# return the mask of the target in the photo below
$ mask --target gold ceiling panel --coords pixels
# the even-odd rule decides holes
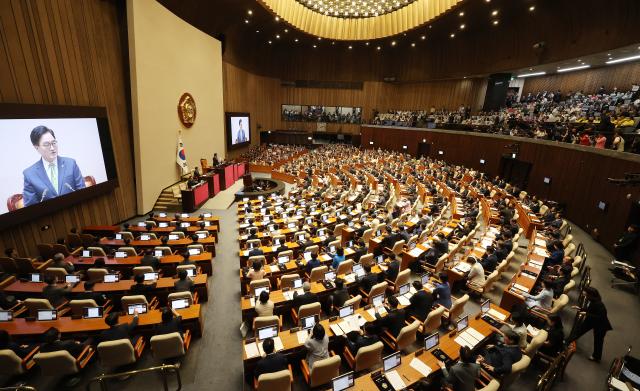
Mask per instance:
[[[350,18],[330,16],[312,10],[294,0],[257,0],[276,15],[302,31],[323,38],[337,40],[364,40],[377,39],[395,35],[420,26],[439,16],[463,0],[416,0],[409,4],[392,12],[377,16],[365,18]]]

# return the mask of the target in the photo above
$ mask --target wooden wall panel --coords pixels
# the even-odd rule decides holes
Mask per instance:
[[[94,224],[112,224],[128,218],[135,214],[136,203],[128,101],[129,97],[128,78],[126,71],[126,37],[121,37],[126,28],[123,16],[123,3],[118,1],[72,0],[5,0],[0,3],[0,96],[2,102],[14,103],[105,106],[108,114],[118,175],[119,185],[113,192],[11,229],[0,232],[0,248],[15,247],[22,254],[35,254],[36,243],[54,241],[65,236],[70,228]],[[48,230],[40,230],[45,225],[51,226]]]
[[[362,107],[364,120],[370,121],[374,109],[383,112],[390,110],[427,110],[432,106],[439,108],[454,109],[462,104],[477,109],[482,105],[487,82],[483,79],[468,79],[415,83],[404,83],[398,84],[379,82],[364,82],[362,89],[344,89],[298,88],[287,86],[281,86],[281,80],[253,74],[224,61],[224,99],[225,111],[247,111],[251,113],[253,125],[253,139],[256,144],[259,138],[258,123],[264,131],[275,129],[316,131],[317,123],[289,122],[280,120],[281,104],[296,104]],[[329,124],[326,130],[330,132],[359,133],[361,125],[345,124]],[[228,152],[229,157],[237,156],[242,150]]]
[[[625,228],[632,203],[640,200],[640,187],[619,187],[608,182],[606,178],[622,178],[625,173],[640,172],[640,157],[626,153],[622,154],[611,151],[597,151],[593,148],[550,142],[464,132],[371,127],[362,126],[361,145],[366,148],[380,148],[398,151],[403,151],[402,146],[407,145],[407,152],[416,155],[419,143],[423,140],[431,144],[430,157],[476,169],[492,177],[499,174],[500,157],[509,150],[506,146],[517,142],[520,146],[518,159],[532,164],[526,191],[541,198],[553,200],[566,205],[566,218],[587,230],[598,228],[601,234],[601,242],[611,250],[613,243]],[[599,201],[607,202],[610,208],[605,212],[600,211],[597,207]],[[542,181],[546,177],[552,177],[552,185],[547,185]],[[485,159],[485,165],[480,165],[480,159]],[[439,149],[443,151],[443,155],[438,154]]]
[[[559,90],[564,93],[581,90],[586,93],[593,93],[602,85],[609,91],[616,87],[621,91],[625,91],[630,89],[632,83],[640,83],[640,62],[634,62],[625,64],[615,65],[560,74],[530,78],[526,79],[523,88],[523,94]]]

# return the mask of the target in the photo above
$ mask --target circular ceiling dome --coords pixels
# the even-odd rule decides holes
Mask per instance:
[[[375,17],[395,11],[412,3],[417,0],[295,0],[299,3],[313,11],[324,15],[345,18],[360,18]]]

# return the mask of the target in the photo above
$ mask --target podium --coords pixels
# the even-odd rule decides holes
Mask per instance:
[[[209,199],[209,188],[208,183],[205,181],[189,189],[185,190],[181,190],[182,200],[182,205],[183,211],[188,213],[192,212],[196,210]]]
[[[234,178],[235,164],[228,164],[219,166],[215,169],[215,173],[219,175],[220,190],[224,190],[230,187],[234,182]]]
[[[202,175],[202,179],[207,182],[208,186],[209,193],[209,197],[214,197],[218,192],[219,194],[220,188],[219,175],[213,172],[209,172],[208,174]]]

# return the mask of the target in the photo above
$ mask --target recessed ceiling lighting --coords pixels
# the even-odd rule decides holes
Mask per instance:
[[[322,38],[321,37],[317,37],[317,38],[319,42]]]
[[[248,15],[252,15],[252,10],[249,10],[247,11]]]
[[[381,50],[381,46],[377,46],[376,50],[377,49],[379,52]]]
[[[468,77],[464,76],[463,79],[466,79]]]
[[[491,14],[492,16],[496,16],[498,14],[498,10],[493,10]]]
[[[428,28],[431,29],[432,27],[432,25],[429,25]]]
[[[272,44],[272,41],[270,40],[269,39],[268,44]]]
[[[368,46],[369,46],[370,42],[366,42],[365,45]]]
[[[314,43],[313,48],[317,48],[317,44],[316,46]]]
[[[426,38],[425,34],[424,36],[423,34],[421,37],[422,40],[425,40]]]
[[[462,10],[459,14],[460,17],[463,17],[464,16],[464,12]]]
[[[261,30],[256,30],[256,33],[259,33],[260,31]]]
[[[391,46],[394,46],[398,43],[396,41],[392,41],[391,44]]]
[[[415,43],[411,43],[411,47],[415,47],[417,45]]]
[[[287,33],[288,33],[288,29],[284,29],[284,32]]]
[[[276,23],[277,22],[281,20],[280,19],[277,15],[275,18]]]
[[[466,25],[465,24],[461,24],[460,27],[461,31],[463,29],[465,29]]]
[[[578,59],[578,62],[582,62],[582,60],[580,59]]]
[[[578,66],[566,68],[558,69],[558,72],[563,73],[563,72],[567,72],[584,69],[588,68],[591,66],[586,64],[584,65]]]
[[[450,36],[450,38],[455,38],[455,33],[451,33]]]
[[[296,38],[295,37],[294,42],[298,42],[299,40],[300,39]]]
[[[280,36],[278,33],[275,37],[277,38],[275,39],[279,39],[280,37]]]
[[[489,3],[491,0],[485,0],[485,2]]]
[[[494,25],[498,25],[499,21],[497,20],[493,20],[492,24]]]
[[[532,12],[535,10],[535,5],[534,7],[533,5],[529,7],[529,11]]]
[[[529,71],[532,71],[533,69],[534,68],[529,68]]]
[[[350,46],[349,44],[348,49],[351,50],[352,48],[351,44]]]
[[[331,45],[335,45],[335,42],[331,42]]]
[[[243,21],[247,24],[250,22],[248,21],[250,20],[246,19]]]
[[[535,76],[539,76],[544,75],[547,73],[545,72],[535,72],[537,73],[523,74],[519,75],[516,77],[521,78]]]
[[[634,56],[633,56],[621,58],[613,60],[607,61],[606,64],[612,64],[629,61],[636,60],[640,59],[640,56],[638,55]]]

